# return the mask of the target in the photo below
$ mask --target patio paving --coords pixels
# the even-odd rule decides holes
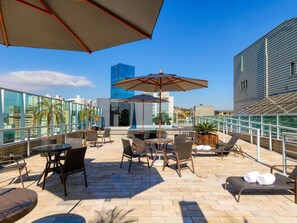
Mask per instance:
[[[158,223],[181,222],[185,223],[192,222],[283,222],[297,222],[297,206],[294,202],[294,196],[290,193],[285,191],[277,192],[244,192],[239,203],[235,202],[233,189],[224,190],[223,186],[227,177],[233,175],[242,175],[247,172],[256,170],[262,173],[269,172],[268,165],[281,164],[281,155],[261,148],[261,162],[256,162],[252,157],[256,157],[256,146],[240,140],[243,151],[249,155],[244,158],[231,154],[222,160],[219,156],[208,154],[199,155],[194,159],[195,175],[188,169],[182,170],[182,177],[178,177],[175,170],[167,167],[163,172],[161,167],[153,167],[149,169],[144,165],[140,165],[136,162],[132,165],[130,174],[128,171],[128,162],[124,163],[124,167],[119,169],[122,152],[121,139],[115,139],[113,143],[107,143],[98,149],[92,146],[87,150],[86,161],[88,188],[85,188],[82,174],[77,174],[70,176],[67,182],[68,197],[63,196],[63,187],[57,175],[52,175],[47,179],[45,188],[42,192],[41,185],[36,187],[36,183],[45,165],[45,158],[38,155],[27,159],[30,177],[30,181],[25,181],[25,187],[38,192],[38,204],[33,211],[18,222],[114,222],[154,222]],[[0,187],[22,187],[19,178],[15,183],[10,184],[13,177],[17,176],[17,172],[11,172],[0,175]]]

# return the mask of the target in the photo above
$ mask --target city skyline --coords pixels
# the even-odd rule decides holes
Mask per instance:
[[[180,93],[172,93],[175,99],[175,105],[187,108],[201,104],[215,106],[215,109],[233,109],[233,57],[272,29],[288,19],[296,17],[295,9],[297,5],[297,1],[284,0],[268,1],[245,0],[237,1],[233,0],[227,1],[189,1],[185,4],[176,0],[165,1],[155,28],[152,41],[144,40],[131,43],[96,52],[91,55],[85,53],[57,50],[37,49],[18,47],[10,47],[0,46],[0,57],[1,61],[0,74],[1,81],[0,86],[32,93],[41,94],[60,95],[64,98],[72,98],[79,94],[82,97],[91,99],[109,97],[110,87],[110,66],[120,63],[135,65],[135,77],[157,72],[162,69],[166,73],[174,73],[178,75],[208,80],[210,88]]]

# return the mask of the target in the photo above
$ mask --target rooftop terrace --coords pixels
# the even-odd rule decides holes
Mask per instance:
[[[297,206],[294,202],[294,196],[290,193],[285,191],[275,192],[244,192],[239,203],[233,198],[235,193],[230,186],[228,190],[224,190],[223,186],[227,177],[233,175],[242,175],[248,172],[257,170],[262,173],[269,172],[269,165],[281,164],[281,155],[261,148],[262,159],[260,164],[251,157],[256,157],[256,146],[243,141],[239,142],[246,154],[244,158],[231,154],[223,159],[213,155],[198,155],[194,160],[196,174],[187,169],[183,170],[181,179],[174,169],[166,168],[163,172],[161,167],[153,167],[149,169],[144,165],[139,165],[136,161],[128,174],[128,162],[124,163],[124,167],[120,169],[120,163],[122,152],[121,138],[113,138],[113,143],[107,143],[98,149],[92,146],[87,150],[86,161],[87,176],[89,187],[85,188],[82,175],[76,174],[69,177],[67,184],[68,197],[63,196],[63,187],[57,174],[48,177],[44,191],[36,183],[45,165],[45,158],[38,155],[27,158],[30,180],[25,182],[26,187],[38,192],[38,203],[35,209],[18,222],[156,222],[160,223],[165,222],[270,222],[297,222]],[[19,179],[14,183],[10,185],[12,178],[18,175],[14,171],[0,175],[0,187],[22,187]]]

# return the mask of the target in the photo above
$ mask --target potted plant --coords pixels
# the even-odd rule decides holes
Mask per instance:
[[[196,144],[201,145],[211,145],[209,146],[214,147],[217,145],[218,141],[218,135],[213,133],[216,131],[217,128],[215,127],[217,126],[212,123],[206,122],[208,123],[201,123],[193,127],[196,132]]]

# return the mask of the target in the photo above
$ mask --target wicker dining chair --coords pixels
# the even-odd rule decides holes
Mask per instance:
[[[192,155],[192,150],[193,142],[191,141],[187,141],[189,142],[184,142],[180,144],[180,146],[174,149],[171,154],[165,154],[165,158],[163,166],[163,172],[164,170],[166,165],[169,165],[169,160],[171,159],[175,161],[176,162],[176,166],[179,177],[181,177],[181,163],[188,162],[186,161],[191,161],[192,166],[192,170],[188,167],[194,174],[195,172]]]

